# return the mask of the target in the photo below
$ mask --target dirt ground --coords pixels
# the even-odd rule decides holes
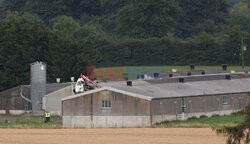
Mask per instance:
[[[225,138],[222,136],[218,136],[215,132],[208,128],[130,128],[126,129],[124,128],[120,129],[115,129],[0,129],[0,144],[86,144],[148,144],[225,144]]]

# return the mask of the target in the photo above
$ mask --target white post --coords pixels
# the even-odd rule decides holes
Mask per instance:
[[[186,113],[182,112],[182,116],[181,120],[184,121],[185,119],[185,114]]]

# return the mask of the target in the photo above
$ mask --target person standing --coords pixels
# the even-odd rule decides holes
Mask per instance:
[[[51,116],[49,112],[45,112],[45,123],[50,122],[50,118]]]

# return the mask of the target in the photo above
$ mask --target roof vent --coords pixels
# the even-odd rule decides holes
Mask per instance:
[[[184,83],[184,78],[179,78],[179,82],[182,83]]]
[[[191,64],[190,67],[191,70],[194,70],[195,69],[195,65]]]
[[[132,81],[127,81],[127,86],[132,86]]]
[[[225,72],[227,69],[227,64],[223,64],[222,67],[222,68]]]
[[[137,75],[137,79],[140,79],[140,75]]]
[[[225,78],[229,80],[231,80],[231,76],[229,75],[225,75]]]
[[[159,73],[154,73],[154,78],[159,78]]]
[[[144,79],[146,77],[143,75],[141,75],[141,79]]]

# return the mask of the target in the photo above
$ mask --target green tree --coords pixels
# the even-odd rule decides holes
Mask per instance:
[[[149,37],[160,37],[166,35],[172,28],[176,23],[176,18],[178,17],[179,9],[177,2],[173,0],[162,0],[158,1],[150,0],[136,0],[138,1],[131,0],[123,7],[119,10],[116,18],[117,32],[121,35],[126,35],[132,37],[138,37],[142,38]]]
[[[246,117],[245,116],[245,121],[243,123],[236,126],[224,126],[226,127],[216,129],[217,133],[221,133],[226,134],[224,135],[228,137],[227,140],[227,144],[243,144],[241,143],[249,144],[250,142],[250,105],[248,105],[243,112],[244,113]]]
[[[51,36],[50,47],[51,60],[49,64],[49,65],[52,69],[51,70],[51,78],[56,79],[54,78],[59,77],[63,79],[63,81],[67,81],[70,80],[70,77],[73,76],[77,77],[82,73],[84,72],[86,66],[89,65],[93,64],[93,61],[95,61],[96,55],[96,49],[94,49],[92,45],[88,42],[88,38],[86,38],[90,35],[88,33],[84,36],[86,37],[79,37],[81,38],[77,37],[82,34],[80,24],[75,21],[74,21],[72,17],[63,16],[58,19],[58,21],[54,23],[53,28],[53,32]]]
[[[116,12],[122,7],[125,5],[126,1],[124,0],[111,0],[113,1],[109,0],[100,0],[100,5],[102,14],[110,14]]]
[[[2,18],[6,17],[11,14],[14,13],[18,14],[22,14],[24,12],[24,8],[26,0],[3,0],[0,4],[1,4],[0,7],[0,13],[1,11],[0,15]]]
[[[29,71],[30,63],[37,61],[42,61],[47,62],[49,58],[48,55],[48,43],[49,30],[43,22],[39,21],[29,21],[21,17],[17,16],[11,16],[6,19],[0,21],[0,69],[3,79],[0,83],[1,87],[0,91],[1,90],[22,84],[29,84]]]
[[[65,4],[69,10],[69,14],[73,17],[77,19],[80,19],[81,15],[83,14],[96,15],[94,16],[99,15],[100,15],[101,11],[100,13],[100,0],[94,0],[96,1],[90,0],[80,0],[82,1],[76,0],[63,0]]]
[[[250,11],[249,7],[248,7],[246,2],[242,2],[234,6],[230,14],[229,23],[228,27],[231,28],[236,25],[240,25],[242,30],[250,32],[250,16],[249,18]]]
[[[29,13],[38,15],[39,17],[47,23],[52,19],[56,17],[64,14],[68,14],[69,12],[68,8],[66,6],[62,0],[54,0],[50,1],[38,0],[26,0],[25,6],[24,9],[25,12],[29,12]]]
[[[54,22],[53,29],[53,30],[57,32],[61,32],[63,34],[62,36],[66,37],[70,37],[74,36],[75,33],[80,30],[80,26],[79,23],[78,23],[75,21],[74,20],[72,17],[64,16],[60,16],[57,22],[55,24]]]
[[[180,37],[185,38],[192,36],[194,36],[202,32],[207,32],[205,33],[213,34],[223,30],[223,27],[226,22],[226,18],[228,14],[228,9],[227,0],[205,0],[207,1],[201,0],[178,0],[179,4],[182,9],[181,15],[178,21],[178,25],[176,27],[176,32],[175,30],[176,35]]]

